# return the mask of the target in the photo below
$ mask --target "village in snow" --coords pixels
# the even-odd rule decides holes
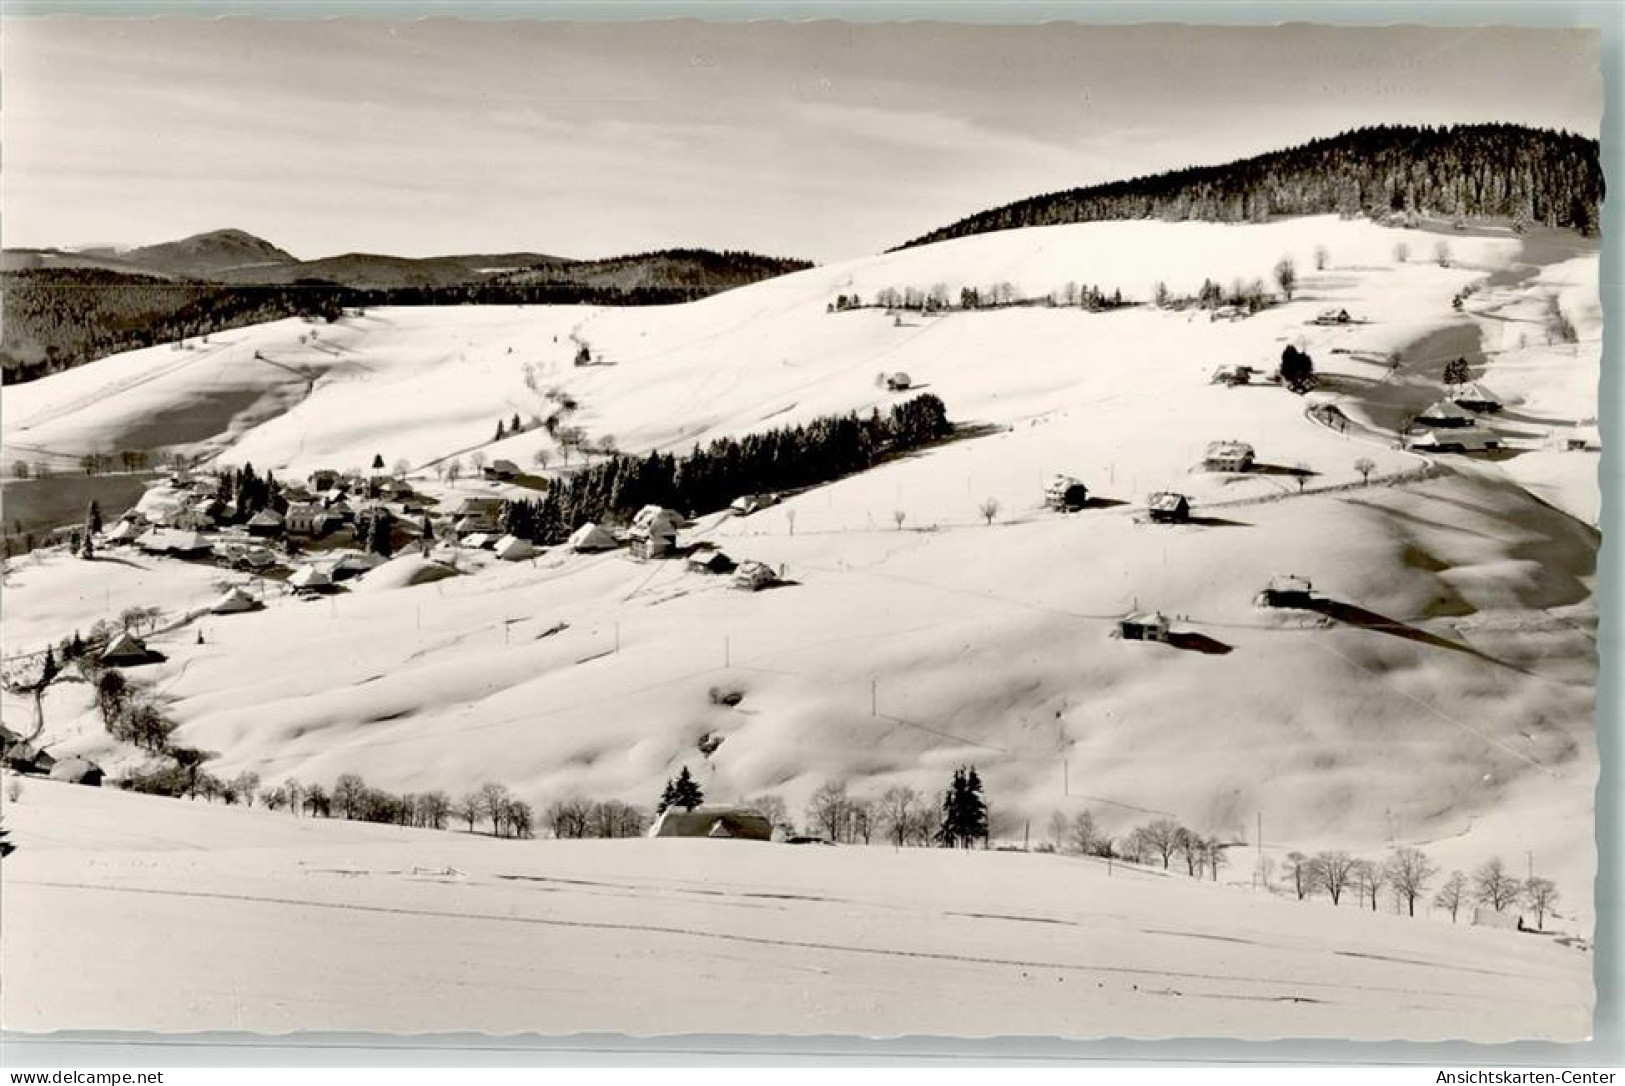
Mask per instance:
[[[1592,1032],[1601,448],[1597,416],[1603,330],[1594,198],[1528,195],[1560,174],[1469,166],[1462,180],[1400,180],[1281,211],[1257,190],[1150,188],[1143,214],[990,211],[890,250],[673,296],[551,295],[506,267],[475,268],[475,305],[383,286],[285,281],[330,294],[238,320],[183,316],[190,331],[79,361],[55,346],[0,397],[4,617],[0,677],[0,1023],[8,1030],[314,1030],[1406,1039],[1577,1040]],[[11,289],[54,290],[52,277],[132,275],[134,256],[40,248],[7,258]],[[1404,137],[1446,149],[1520,137],[1489,127]],[[271,243],[229,231],[176,244],[266,254]],[[1578,136],[1539,132],[1577,177]],[[73,305],[46,298],[40,336],[72,322]]]

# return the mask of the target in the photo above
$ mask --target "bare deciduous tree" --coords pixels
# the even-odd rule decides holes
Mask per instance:
[[[1468,879],[1461,871],[1454,871],[1434,897],[1434,904],[1450,911],[1452,922],[1456,922],[1460,907],[1467,898],[1468,886]]]
[[[499,834],[509,796],[507,787],[497,782],[486,782],[480,786],[477,793],[480,812],[492,821],[493,834]]]
[[[1473,875],[1473,894],[1477,904],[1488,905],[1498,913],[1517,900],[1522,890],[1520,882],[1506,870],[1501,858],[1497,857],[1486,862]]]
[[[978,510],[987,525],[990,525],[1000,509],[1000,504],[996,498],[989,497],[979,505]]]
[[[1375,462],[1369,458],[1363,457],[1356,460],[1353,465],[1355,470],[1361,475],[1363,483],[1369,486],[1369,480],[1376,467]]]
[[[1544,930],[1544,920],[1553,909],[1560,896],[1555,884],[1546,878],[1536,876],[1527,880],[1523,887],[1524,901],[1535,911],[1537,930]]]
[[[1326,891],[1331,898],[1334,905],[1340,904],[1341,896],[1353,880],[1356,861],[1348,853],[1341,851],[1328,851],[1319,853],[1313,859],[1314,875],[1318,886]]]
[[[845,837],[849,822],[850,806],[844,782],[830,781],[821,786],[812,796],[807,809],[807,822],[809,827],[821,830],[829,841],[841,841]]]
[[[1143,833],[1143,840],[1149,851],[1159,857],[1165,870],[1169,867],[1171,859],[1179,849],[1182,836],[1186,831],[1177,823],[1169,819],[1160,819],[1136,830],[1136,834]]]
[[[907,844],[912,835],[912,816],[920,797],[914,789],[899,784],[886,789],[879,798],[881,830],[899,847]]]
[[[1396,898],[1405,903],[1408,915],[1414,916],[1416,900],[1425,892],[1429,881],[1438,870],[1423,852],[1414,848],[1404,847],[1399,849],[1389,857],[1384,866],[1385,876]]]

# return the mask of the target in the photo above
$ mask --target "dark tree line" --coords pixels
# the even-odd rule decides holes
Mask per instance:
[[[619,455],[559,479],[543,498],[505,504],[501,518],[504,531],[540,543],[558,543],[583,522],[625,517],[648,503],[689,511],[719,510],[741,495],[797,488],[827,482],[869,468],[884,458],[946,437],[952,430],[943,401],[928,392],[893,406],[888,414],[824,416],[810,422],[737,438],[720,438],[683,456],[654,451],[642,457]]]
[[[172,279],[93,268],[43,268],[0,273],[5,325],[0,357],[5,381],[12,383],[34,379],[116,353],[292,316],[338,321],[346,310],[382,306],[493,304],[584,304],[630,306],[680,303],[811,266],[806,262],[732,251],[672,250],[598,261],[561,263],[442,285],[355,286],[327,279],[307,278],[279,284],[225,284]]]
[[[1604,188],[1598,141],[1574,134],[1507,124],[1444,126],[1376,126],[1221,165],[1185,169],[1033,197],[974,215],[905,243],[901,248],[1006,229],[1102,220],[1155,218],[1231,222],[1261,221],[1271,217],[1331,213],[1378,216],[1398,211],[1469,217],[1499,217],[1595,232]]]

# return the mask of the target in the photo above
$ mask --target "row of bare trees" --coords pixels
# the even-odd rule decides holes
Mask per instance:
[[[1357,902],[1377,910],[1381,891],[1386,886],[1396,908],[1403,907],[1408,915],[1415,916],[1417,902],[1424,899],[1440,869],[1419,849],[1401,846],[1380,862],[1357,857],[1342,851],[1327,851],[1309,855],[1295,851],[1288,855],[1284,876],[1300,901],[1322,893],[1338,906],[1351,891]],[[1515,905],[1524,904],[1536,914],[1536,929],[1542,929],[1560,896],[1554,882],[1536,875],[1521,881],[1510,873],[1499,857],[1487,861],[1470,876],[1459,870],[1453,871],[1432,897],[1432,905],[1447,910],[1455,923],[1463,906],[1472,904],[1503,912]]]

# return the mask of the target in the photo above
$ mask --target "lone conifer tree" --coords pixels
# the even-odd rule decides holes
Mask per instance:
[[[672,807],[681,807],[685,812],[691,811],[703,803],[704,798],[703,791],[699,785],[692,777],[685,765],[675,780],[668,780],[657,809],[658,814]]]
[[[86,521],[86,534],[100,534],[103,529],[103,520],[98,501],[92,499],[89,504]]]
[[[988,835],[988,823],[986,806],[982,796],[982,785],[975,766],[956,768],[949,790],[944,794],[942,824],[939,834],[940,843],[945,847],[969,848],[978,839],[985,841]]]

